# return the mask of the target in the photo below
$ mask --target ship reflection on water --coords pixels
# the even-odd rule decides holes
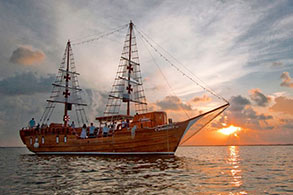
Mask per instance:
[[[175,156],[71,156],[39,156],[26,153],[24,148],[6,149],[0,148],[0,180],[0,194],[18,194],[22,193],[27,194],[89,194],[102,193],[107,194],[111,193],[122,194],[239,194],[261,194],[268,193],[285,194],[291,192],[293,169],[291,163],[293,159],[293,147],[247,147],[230,146],[226,147],[179,147]],[[278,165],[278,169],[273,168]],[[274,152],[274,156],[270,155]]]

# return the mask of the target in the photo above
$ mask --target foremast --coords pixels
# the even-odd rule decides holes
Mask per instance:
[[[120,112],[126,112],[127,117],[131,115],[131,103],[135,103],[135,113],[143,113],[147,112],[147,107],[146,98],[144,92],[139,60],[136,39],[134,32],[134,24],[130,20],[128,32],[126,36],[120,61],[112,89],[109,95],[108,100],[104,114],[106,116],[112,116],[120,114]],[[122,103],[126,104],[125,110],[121,110]]]
[[[68,40],[65,51],[64,56],[54,83],[52,83],[53,86],[50,98],[46,101],[48,102],[45,110],[40,120],[40,122],[44,124],[48,123],[56,105],[56,103],[60,103],[65,105],[64,106],[63,123],[66,128],[70,119],[69,113],[72,109],[72,105],[75,105],[76,118],[79,125],[83,124],[88,122],[84,107],[87,105],[83,103],[80,92],[83,90],[79,88],[79,83],[77,77],[80,74],[76,72],[76,70],[70,41]]]
[[[69,87],[69,80],[71,79],[69,75],[69,65],[70,61],[69,54],[70,56],[69,51],[70,51],[69,48],[71,47],[70,42],[68,39],[67,46],[67,57],[66,70],[64,78],[65,78],[65,92],[64,90],[63,94],[65,98],[64,107],[64,117],[63,115],[64,126],[66,127],[68,123],[69,119],[68,113],[68,109],[71,109],[67,107],[69,107],[68,101],[68,98],[70,95],[68,87]]]

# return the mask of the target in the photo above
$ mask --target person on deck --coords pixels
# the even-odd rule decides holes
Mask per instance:
[[[105,126],[103,128],[103,135],[104,137],[108,136],[109,129],[106,123]]]
[[[94,133],[95,129],[95,127],[92,122],[91,125],[89,128],[89,137],[95,137]]]
[[[29,122],[29,127],[32,128],[35,126],[35,121],[33,117]]]
[[[82,129],[81,133],[80,138],[85,139],[87,136],[86,127],[85,123],[82,128]]]
[[[75,125],[73,120],[70,126],[72,127],[70,128],[75,128]]]
[[[123,120],[122,123],[122,128],[125,128],[126,126],[126,121]]]

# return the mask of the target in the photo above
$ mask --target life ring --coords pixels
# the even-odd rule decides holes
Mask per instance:
[[[39,148],[39,143],[37,142],[35,143],[34,144],[34,148]]]

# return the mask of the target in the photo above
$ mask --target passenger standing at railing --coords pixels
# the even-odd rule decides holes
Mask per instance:
[[[109,130],[108,126],[107,125],[106,123],[105,126],[103,128],[103,137],[104,137],[108,136]]]
[[[95,137],[94,133],[95,129],[95,127],[92,122],[91,125],[89,128],[89,137]]]
[[[83,139],[85,139],[87,136],[86,127],[85,123],[82,128],[81,135],[79,136]]]
[[[29,122],[29,128],[33,128],[35,125],[35,121],[33,117]]]

